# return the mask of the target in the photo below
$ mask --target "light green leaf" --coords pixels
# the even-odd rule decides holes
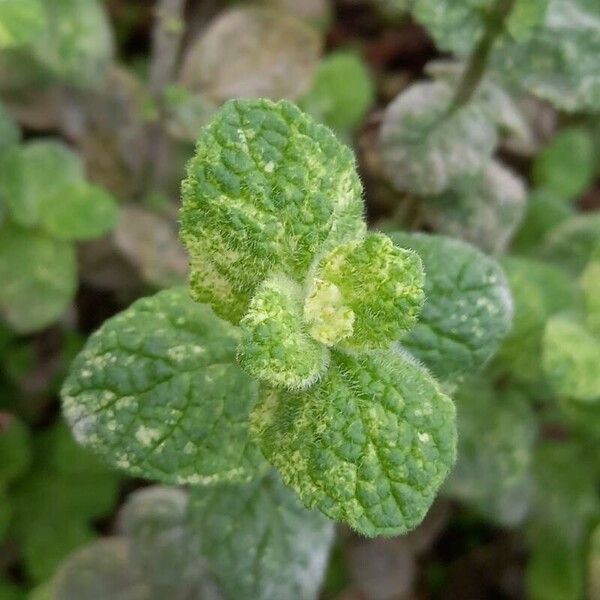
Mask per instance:
[[[583,598],[584,588],[584,563],[583,544],[567,532],[561,531],[548,527],[537,532],[534,540],[526,570],[526,579],[527,597],[533,600],[579,600]]]
[[[374,100],[375,90],[369,71],[359,56],[353,53],[345,51],[337,51],[330,54],[321,61],[315,75],[311,89],[300,101],[300,107],[312,115],[318,120],[338,131],[352,131],[358,126]]]
[[[507,20],[506,28],[513,38],[517,40],[524,39],[535,32],[536,28],[543,24],[551,0],[516,0],[514,7]]]
[[[577,274],[581,273],[587,264],[595,248],[600,241],[600,213],[592,212],[593,213],[578,214],[567,220],[551,231],[545,240],[540,252],[542,257],[563,267]]]
[[[265,389],[252,417],[253,431],[266,458],[279,469],[285,482],[293,487],[308,508],[316,507],[329,517],[346,523],[365,536],[398,535],[415,527],[424,517],[454,461],[456,438],[454,406],[448,397],[443,394],[429,374],[412,359],[395,351],[374,351],[356,357],[332,351],[332,363],[324,379],[306,391],[293,393]]]
[[[18,126],[1,102],[0,103],[0,152],[4,151],[12,146],[16,145],[20,140],[21,134]],[[0,202],[2,201],[1,182],[0,184]]]
[[[499,254],[506,250],[513,235],[524,217],[526,205],[526,190],[522,180],[497,161],[491,161],[478,179],[459,182],[442,194],[425,198],[422,209],[424,218],[435,230],[448,235],[461,238],[492,254]]]
[[[16,226],[5,224],[0,231],[0,312],[6,321],[12,328],[21,333],[29,333],[46,327],[61,316],[73,299],[77,284],[77,268],[74,250],[69,243],[54,239],[41,232],[27,230]]]
[[[31,50],[33,57],[57,79],[79,87],[93,86],[101,83],[113,58],[113,42],[111,30],[104,4],[98,0],[43,0],[45,29],[32,39]]]
[[[526,215],[513,241],[512,248],[518,252],[528,252],[535,251],[542,243],[545,237],[557,227],[575,215],[575,209],[562,198],[546,188],[532,190],[529,196]]]
[[[597,525],[591,537],[588,561],[588,578],[589,584],[588,595],[591,600],[597,600],[600,596],[600,525]]]
[[[248,415],[256,396],[256,385],[234,362],[239,335],[236,330],[216,317],[208,307],[194,303],[183,289],[175,288],[138,301],[125,311],[107,321],[89,340],[81,354],[74,361],[62,391],[64,412],[77,440],[106,460],[132,475],[172,483],[205,483],[223,480],[243,480],[254,475],[261,461],[258,449],[248,441]]]
[[[365,227],[362,217],[362,190],[351,151],[339,143],[328,129],[316,123],[291,104],[284,101],[250,100],[228,102],[200,136],[195,155],[188,165],[187,176],[183,184],[183,200],[181,237],[189,252],[191,264],[191,294],[197,301],[210,303],[219,315],[237,324],[244,314],[257,286],[275,269],[301,283],[316,255],[342,242],[361,237]]]
[[[320,587],[333,537],[333,524],[318,513],[305,511],[291,490],[283,485],[277,473],[270,473],[245,485],[221,485],[206,487],[196,487],[191,490],[190,518],[211,568],[227,597],[233,600],[278,600],[282,599],[315,600]]]
[[[600,403],[600,372],[598,368],[600,364],[600,338],[593,335],[588,331],[584,324],[570,314],[561,314],[553,317],[547,323],[543,340],[543,366],[546,376],[559,396],[570,398],[586,403]]]
[[[318,62],[321,46],[321,37],[311,26],[283,11],[253,6],[241,6],[224,11],[213,20],[196,42],[192,44],[185,58],[180,79],[181,83],[192,90],[206,95],[210,100],[219,103],[232,98],[244,98],[263,97],[276,100],[282,98],[295,99],[307,91]]]
[[[565,200],[577,199],[590,187],[594,180],[597,162],[593,137],[587,130],[579,128],[568,128],[561,131],[552,141],[537,157],[533,167],[533,176],[535,185],[548,188],[553,193]]]
[[[529,405],[529,400],[514,390],[494,391],[487,381],[468,380],[455,396],[458,425],[458,454],[457,463],[443,489],[448,494],[475,507],[477,511],[503,526],[514,526],[521,522],[528,511],[533,489],[530,480],[530,470],[537,429],[536,417]]]
[[[84,178],[84,170],[82,161],[61,142],[44,140],[27,143],[0,156],[0,194],[4,199],[12,218],[16,223],[28,227],[34,226],[39,222],[41,206],[56,202],[66,187],[75,182],[82,182]]]
[[[0,491],[11,482],[24,474],[30,465],[32,456],[30,433],[28,429],[18,418],[0,413]]]
[[[401,18],[409,12],[415,4],[416,0],[372,0],[372,2],[385,18],[396,20]]]
[[[58,239],[69,240],[85,240],[100,237],[114,228],[118,219],[118,206],[112,196],[101,188],[84,182],[76,182],[62,185],[53,195],[44,194],[40,203],[40,223],[41,227]]]
[[[507,368],[516,380],[526,382],[536,382],[542,375],[541,361],[542,351],[542,338],[546,322],[551,315],[571,307],[574,301],[574,286],[568,275],[556,267],[539,261],[517,257],[504,258],[501,263],[508,279],[514,301],[515,311],[512,330],[505,340],[498,354],[498,362],[503,368]]]
[[[388,237],[382,234],[368,234],[365,239],[342,244],[321,258],[316,265],[312,274],[314,278],[309,288],[304,308],[305,317],[310,324],[312,336],[329,345],[339,342],[341,346],[351,348],[387,348],[415,323],[425,299],[423,290],[424,274],[421,260],[416,253],[396,246]],[[340,306],[336,308],[336,315],[331,314],[332,294],[339,295]],[[350,311],[350,318],[343,318],[341,327],[337,319],[345,309]]]
[[[431,371],[443,381],[457,382],[467,374],[475,374],[495,354],[511,327],[513,311],[511,295],[505,275],[497,262],[468,244],[457,240],[435,235],[402,233],[398,232],[389,235],[398,246],[410,248],[417,252],[422,258],[426,274],[425,283],[425,303],[419,320],[409,333],[401,339],[401,343],[418,359],[424,362]]]
[[[470,104],[449,114],[453,94],[452,87],[440,81],[414,84],[398,96],[388,107],[384,116],[381,132],[381,144],[382,162],[386,175],[397,189],[421,195],[439,194],[462,180],[479,175],[489,161],[497,143],[496,128],[484,109],[477,104]]]
[[[302,308],[302,290],[298,284],[282,276],[275,276],[260,285],[255,295],[250,302],[248,311],[240,323],[242,338],[238,351],[238,359],[241,365],[249,374],[270,385],[298,389],[309,387],[324,373],[329,361],[329,353],[326,347],[312,337],[303,321]]]
[[[39,34],[43,27],[44,21],[43,6],[41,0],[0,0],[0,50],[24,44]]]
[[[591,260],[584,271],[581,280],[581,284],[585,302],[587,323],[590,329],[598,336],[600,336],[600,242],[594,252]]]

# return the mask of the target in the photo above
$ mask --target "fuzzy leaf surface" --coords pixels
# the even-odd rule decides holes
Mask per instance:
[[[360,238],[364,233],[362,190],[351,151],[339,143],[329,129],[319,124],[286,101],[249,100],[228,102],[201,135],[184,181],[181,237],[190,255],[191,271],[190,286],[192,295],[197,301],[210,303],[219,315],[237,324],[245,312],[256,287],[275,269],[302,284],[315,255],[345,240]]]
[[[311,337],[302,317],[302,289],[294,282],[282,276],[275,276],[261,284],[250,303],[248,312],[240,323],[242,338],[238,351],[238,359],[241,365],[250,375],[270,385],[277,387],[281,386],[293,389],[307,387],[319,378],[328,365],[329,355],[327,348]]]
[[[456,382],[464,376],[479,371],[495,353],[511,328],[513,311],[511,293],[505,276],[499,264],[493,259],[465,242],[437,235],[413,234],[398,232],[389,235],[399,247],[411,248],[422,258],[426,274],[424,291],[426,300],[418,322],[401,341],[402,345],[427,366],[440,380]]]
[[[284,598],[303,600],[316,600],[320,587],[334,533],[333,524],[319,513],[307,511],[300,503],[293,492],[283,484],[275,471],[246,484],[232,485],[223,484],[207,487],[196,487],[191,490],[190,507],[191,524],[198,536],[203,553],[207,557],[211,569],[229,600],[244,600],[248,598],[259,600],[278,600]]]
[[[285,482],[293,488],[307,507],[317,508],[329,517],[346,523],[365,536],[398,535],[415,527],[423,518],[454,461],[456,440],[454,404],[440,390],[427,371],[415,364],[414,360],[392,350],[364,353],[355,357],[337,352],[332,354],[332,363],[325,377],[307,391],[294,393],[264,389],[260,401],[252,415],[253,432],[266,458],[279,469]]]
[[[215,316],[209,307],[194,303],[183,289],[174,288],[140,300],[123,312],[109,320],[92,336],[74,363],[62,391],[64,412],[77,440],[106,460],[132,475],[172,483],[199,483],[222,480],[242,480],[253,475],[261,461],[258,450],[248,439],[248,415],[256,396],[256,385],[235,363],[235,351],[239,336],[238,332]]]

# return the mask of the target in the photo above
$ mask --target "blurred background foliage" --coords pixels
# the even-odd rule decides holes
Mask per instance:
[[[354,148],[365,187],[367,215],[372,228],[432,231],[460,238],[499,258],[509,280],[515,305],[513,329],[483,374],[453,384],[460,428],[459,461],[427,519],[415,532],[401,538],[365,540],[339,527],[320,598],[331,600],[369,600],[497,598],[547,600],[600,599],[599,457],[600,421],[600,97],[599,86],[600,10],[593,0],[519,0],[474,88],[447,114],[447,108],[487,26],[482,16],[490,3],[423,0],[161,0],[0,0],[0,600],[199,598],[221,597],[185,524],[186,490],[151,487],[113,472],[76,445],[60,417],[57,393],[69,363],[93,329],[139,296],[186,281],[187,259],[177,239],[178,187],[200,129],[228,97],[291,98]]]

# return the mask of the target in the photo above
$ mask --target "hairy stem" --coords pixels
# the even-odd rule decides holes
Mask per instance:
[[[486,69],[491,52],[499,36],[503,31],[506,20],[515,6],[516,0],[496,0],[486,20],[486,26],[483,34],[474,49],[469,59],[467,66],[457,89],[451,108],[451,112],[467,104],[471,99],[478,88]]]

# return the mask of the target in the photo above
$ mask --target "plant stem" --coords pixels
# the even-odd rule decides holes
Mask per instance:
[[[491,52],[497,39],[504,29],[505,22],[515,5],[515,0],[497,0],[487,18],[484,32],[471,54],[464,73],[457,89],[451,108],[451,113],[467,104],[471,99],[478,88],[488,63]]]

